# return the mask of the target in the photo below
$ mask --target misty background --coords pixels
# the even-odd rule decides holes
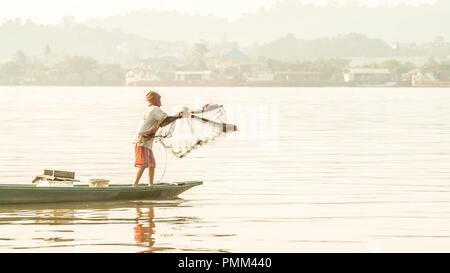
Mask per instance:
[[[193,61],[185,67],[192,69],[205,69],[207,65],[192,65],[199,54],[201,58],[221,57],[235,49],[246,58],[272,65],[276,62],[311,62],[321,59],[344,59],[353,67],[394,59],[407,64],[409,70],[413,65],[423,65],[432,58],[432,62],[447,61],[450,54],[450,32],[447,27],[450,23],[450,0],[412,0],[408,1],[356,0],[303,1],[299,0],[204,1],[200,0],[186,1],[171,0],[147,1],[134,0],[118,3],[110,3],[106,1],[93,1],[71,0],[61,1],[45,0],[37,2],[19,0],[0,10],[0,61],[3,65],[3,71],[17,75],[24,66],[30,67],[70,66],[74,63],[83,63],[76,70],[87,69],[95,63],[129,65],[156,62],[182,62]]]

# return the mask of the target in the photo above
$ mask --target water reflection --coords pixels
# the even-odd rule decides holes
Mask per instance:
[[[177,207],[184,202],[183,198],[178,200],[151,202],[106,202],[46,204],[28,204],[9,206],[0,206],[0,232],[5,235],[12,232],[18,228],[31,231],[23,233],[22,243],[16,242],[15,250],[28,251],[34,249],[56,248],[77,252],[89,251],[93,249],[103,252],[111,247],[116,248],[120,246],[130,250],[139,251],[144,247],[143,252],[163,251],[167,248],[155,247],[156,232],[154,219],[158,209],[162,210],[173,207]],[[99,229],[94,226],[105,224],[121,229],[126,224],[128,232],[109,240],[105,240],[108,233],[103,228]],[[7,249],[11,246],[0,243],[0,251]],[[10,238],[3,236],[3,241],[18,240],[17,238]],[[160,221],[163,225],[168,222],[164,218]],[[83,226],[87,227],[89,231],[83,233]],[[52,226],[60,226],[53,229]]]
[[[75,217],[75,210],[73,209],[45,209],[41,210],[36,210],[35,213],[35,218],[34,224],[38,224],[59,225],[69,225],[73,224]]]
[[[137,225],[134,228],[135,236],[134,236],[136,243],[142,245],[146,245],[151,248],[155,243],[154,235],[155,231],[155,223],[153,222],[154,214],[154,207],[149,207],[145,209],[140,208],[136,208],[136,215],[137,213],[136,221]]]

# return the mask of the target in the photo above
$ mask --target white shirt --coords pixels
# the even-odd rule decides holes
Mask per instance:
[[[152,105],[146,109],[142,118],[139,122],[137,131],[134,143],[139,146],[143,146],[149,149],[153,149],[152,148],[154,137],[146,141],[143,137],[142,134],[159,127],[161,123],[168,115],[157,106]]]

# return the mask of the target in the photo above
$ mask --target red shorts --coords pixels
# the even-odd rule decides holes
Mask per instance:
[[[154,156],[152,150],[142,146],[135,145],[135,167],[141,167],[143,166],[148,167],[155,168],[156,164]]]

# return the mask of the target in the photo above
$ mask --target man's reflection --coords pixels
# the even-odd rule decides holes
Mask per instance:
[[[140,208],[136,208],[137,217],[136,220],[137,225],[134,227],[135,235],[135,241],[140,244],[148,243],[148,247],[152,247],[156,241],[153,237],[155,225],[153,221],[154,215],[154,207],[148,207],[146,212]]]

